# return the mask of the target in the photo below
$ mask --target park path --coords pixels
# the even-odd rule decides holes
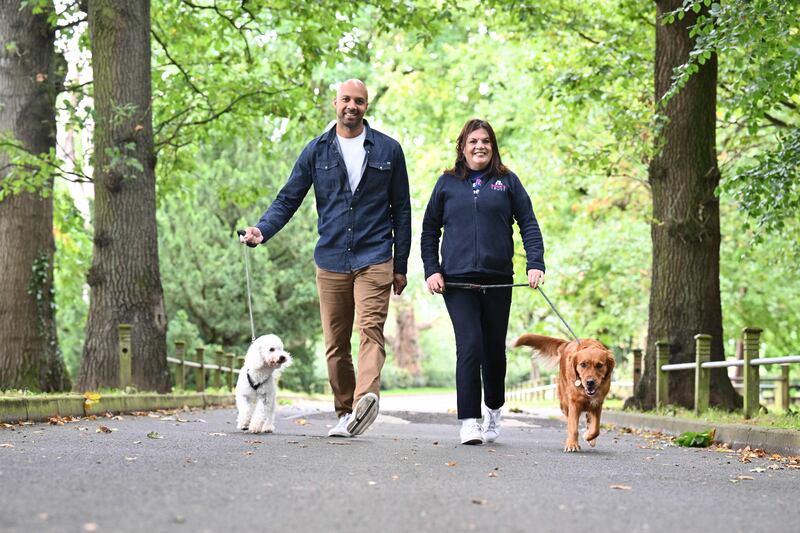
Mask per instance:
[[[97,532],[345,531],[394,532],[411,531],[592,531],[795,531],[800,519],[800,471],[783,462],[758,457],[743,463],[741,453],[673,447],[659,437],[604,429],[597,447],[574,455],[561,452],[565,427],[560,419],[516,415],[507,417],[501,440],[492,445],[458,446],[455,416],[446,412],[447,398],[384,397],[382,414],[366,434],[356,439],[330,439],[325,436],[335,419],[328,403],[298,402],[280,408],[275,435],[252,435],[235,431],[233,409],[167,412],[68,422],[63,425],[37,424],[0,429],[0,532]]]

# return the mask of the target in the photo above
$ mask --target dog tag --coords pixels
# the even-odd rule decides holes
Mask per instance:
[[[576,387],[580,387],[581,385],[581,380],[579,379],[577,379],[574,384]]]

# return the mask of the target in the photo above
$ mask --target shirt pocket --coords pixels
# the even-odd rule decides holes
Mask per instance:
[[[371,159],[367,161],[366,177],[369,177],[364,183],[369,190],[378,191],[388,191],[389,184],[392,172],[392,165],[391,161],[384,159]]]
[[[329,192],[337,190],[341,182],[341,170],[339,161],[335,160],[320,160],[315,163],[314,184],[316,190]]]

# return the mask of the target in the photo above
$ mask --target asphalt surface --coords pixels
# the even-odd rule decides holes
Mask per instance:
[[[459,446],[455,414],[386,410],[363,436],[352,439],[326,438],[327,430],[335,421],[332,411],[301,405],[280,407],[275,435],[252,435],[235,430],[233,409],[183,411],[80,420],[60,425],[38,424],[0,428],[0,532],[88,532],[346,531],[350,532],[451,531],[667,532],[684,531],[796,531],[800,518],[800,471],[761,457],[744,464],[736,453],[674,447],[663,439],[603,429],[596,448],[573,454],[562,453],[565,430],[562,420],[518,416],[506,417],[500,440],[492,445]]]

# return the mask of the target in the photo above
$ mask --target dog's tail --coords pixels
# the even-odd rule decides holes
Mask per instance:
[[[512,347],[527,346],[533,348],[539,358],[544,359],[546,364],[556,364],[560,357],[561,347],[569,343],[569,341],[552,337],[535,334],[523,334],[513,342]]]

